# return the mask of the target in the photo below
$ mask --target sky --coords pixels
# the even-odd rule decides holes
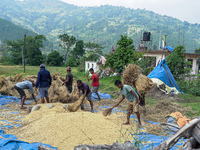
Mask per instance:
[[[99,6],[104,5],[123,6],[129,8],[138,9],[136,8],[149,10],[159,14],[164,15],[170,16],[181,20],[182,21],[186,21],[190,23],[196,23],[200,24],[200,8],[199,10],[200,4],[200,0],[60,0],[67,3],[72,4],[79,6]]]

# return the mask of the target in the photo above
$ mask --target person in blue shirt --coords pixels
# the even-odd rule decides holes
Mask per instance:
[[[128,110],[127,117],[127,122],[126,122],[122,124],[126,125],[130,124],[129,119],[130,121],[130,116],[133,112],[133,111],[135,112],[138,119],[139,126],[141,126],[140,116],[139,111],[139,97],[138,95],[132,87],[128,85],[123,85],[120,80],[116,80],[115,83],[115,84],[119,89],[120,87],[120,91],[122,95],[122,96],[119,102],[112,107],[112,108],[116,107],[126,98],[128,101],[128,108],[127,112]]]
[[[44,96],[46,99],[47,103],[49,103],[48,90],[51,84],[52,80],[50,73],[50,72],[45,69],[45,65],[43,64],[41,64],[40,67],[40,71],[38,73],[36,84],[36,88],[39,87],[39,89],[38,94],[41,99],[41,103],[42,103],[46,102],[44,100]]]

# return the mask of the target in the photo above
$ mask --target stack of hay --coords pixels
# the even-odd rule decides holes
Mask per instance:
[[[122,77],[123,79],[122,80],[123,84],[127,84],[132,86],[133,85],[133,81],[135,81],[135,83],[137,90],[138,94],[142,97],[150,90],[153,85],[153,81],[149,78],[146,76],[141,74],[140,67],[134,64],[129,64],[125,69],[123,72],[123,77]]]
[[[75,79],[73,82],[73,89],[72,93],[70,93],[68,92],[66,87],[64,86],[62,86],[63,81],[65,81],[65,78],[60,76],[58,75],[60,74],[52,74],[52,84],[49,89],[49,94],[50,102],[60,102],[65,103],[69,102],[69,99],[71,102],[75,102],[79,98],[77,92],[77,85]],[[16,83],[27,80],[33,82],[37,80],[37,76],[35,75],[31,75],[25,76],[22,80],[22,75],[24,74],[17,74],[14,78],[10,76],[5,78],[2,76],[0,76],[0,94],[5,95],[14,96],[19,97],[20,96],[17,91],[14,87]],[[25,92],[27,96],[27,98],[31,98],[32,96],[29,90],[25,90]],[[33,88],[34,90],[34,94],[37,95],[38,95],[38,89]]]

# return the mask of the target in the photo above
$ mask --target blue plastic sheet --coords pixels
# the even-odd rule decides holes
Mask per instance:
[[[101,99],[112,99],[112,98],[109,94],[105,93],[98,92],[99,95]],[[95,100],[99,100],[96,93],[92,93],[92,99]]]
[[[166,63],[165,59],[162,61],[161,61],[159,65],[155,68],[154,69],[148,76],[148,77],[152,79],[153,78],[159,79],[160,80],[164,82],[164,83],[170,87],[174,87],[174,85],[176,89],[180,92],[180,90],[171,72]],[[169,78],[170,76],[170,80]]]

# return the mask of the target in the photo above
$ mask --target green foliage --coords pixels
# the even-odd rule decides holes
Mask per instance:
[[[72,54],[73,52],[73,57],[77,59],[81,58],[81,56],[82,58],[85,53],[84,44],[83,40],[79,40],[76,42],[75,49],[74,47]]]
[[[0,41],[3,42],[7,39],[8,40],[16,40],[20,39],[24,37],[24,33],[25,34],[29,36],[36,36],[37,34],[32,31],[25,29],[14,24],[4,19],[1,19],[0,17]]]
[[[129,63],[137,61],[139,58],[139,54],[136,53],[134,48],[133,41],[130,37],[129,39],[126,35],[121,35],[121,39],[117,42],[118,47],[117,48],[113,53],[106,55],[106,66],[111,67],[109,68],[117,69],[121,68],[122,70],[125,66],[125,65],[129,64]]]
[[[67,56],[68,58],[69,51],[72,45],[73,46],[76,42],[76,38],[72,35],[72,36],[67,35],[69,34],[61,34],[63,35],[59,35],[59,40],[60,38],[61,42],[60,46],[63,47],[64,54],[65,58],[64,59],[66,63],[67,60]]]
[[[40,65],[43,61],[43,58],[42,53],[40,49],[41,48],[43,47],[43,40],[45,41],[46,39],[44,35],[38,35],[33,37],[29,36],[26,39],[26,63],[32,66],[36,66]]]
[[[37,35],[33,37],[29,36],[25,38],[26,43],[25,48],[26,64],[33,66],[40,65],[44,60],[44,58],[40,49],[41,48],[43,47],[43,40],[47,40],[46,39],[44,35]],[[24,53],[24,39],[21,40],[14,41],[6,40],[7,47],[6,45],[4,48],[5,49],[7,49],[9,53],[5,53],[6,56],[2,58],[9,58],[8,60],[13,64],[18,65],[22,64],[22,53]]]
[[[7,48],[7,49],[10,53],[10,59],[12,63],[17,65],[22,64],[22,54],[23,46],[24,44],[22,40],[12,41],[6,40]]]
[[[187,51],[193,52],[194,46],[194,41],[192,37],[197,37],[196,47],[199,47],[200,42],[199,38],[200,30],[200,24],[192,24],[185,21],[183,22],[178,19],[169,16],[165,16],[154,13],[154,12],[142,9],[132,9],[123,7],[113,6],[106,5],[98,7],[79,7],[62,2],[58,0],[52,0],[50,4],[45,1],[41,1],[37,0],[37,2],[32,1],[27,1],[1,0],[0,11],[4,13],[0,13],[0,17],[11,21],[12,20],[15,24],[19,24],[36,32],[47,36],[49,40],[53,41],[55,46],[59,44],[57,40],[58,35],[65,33],[71,34],[81,40],[90,41],[101,44],[107,48],[104,49],[104,53],[109,51],[112,45],[114,45],[119,39],[121,34],[127,35],[133,39],[137,36],[140,31],[151,31],[153,38],[152,44],[154,42],[158,46],[159,33],[162,31],[162,35],[167,35],[167,45],[174,47],[176,47],[178,43],[177,34],[179,25],[182,32],[185,28],[184,37],[184,45]],[[140,39],[139,37],[135,43],[139,43]],[[181,43],[183,40],[182,35],[180,38]],[[22,33],[22,37],[25,32],[19,32]],[[16,40],[12,39],[6,38],[9,40]],[[0,30],[1,35],[2,30]],[[6,34],[8,32],[3,32]],[[5,39],[0,39],[2,41]]]
[[[177,79],[182,76],[189,73],[192,70],[189,67],[190,64],[191,66],[190,62],[186,61],[186,55],[184,54],[185,52],[185,50],[183,46],[181,45],[179,46],[177,46],[170,55],[166,58],[166,62],[170,70],[175,78],[176,79]]]
[[[187,80],[186,81],[178,80],[177,83],[181,91],[185,93],[197,96],[200,96],[200,78],[198,77],[197,79]]]
[[[57,51],[55,50],[52,51],[52,52],[48,54],[47,59],[47,64],[51,66],[62,66],[63,64],[63,57],[59,55],[61,54]]]
[[[77,66],[77,61],[74,57],[70,55],[67,60],[66,65],[66,66],[75,67]]]

